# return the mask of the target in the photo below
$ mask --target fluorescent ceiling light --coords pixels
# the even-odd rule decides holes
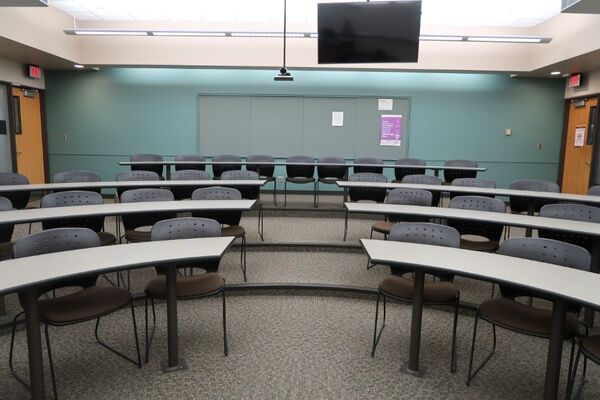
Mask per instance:
[[[418,38],[423,41],[462,41],[464,37],[462,36],[440,35],[422,35]]]
[[[283,37],[283,32],[232,32],[229,34],[233,37]],[[304,33],[300,33],[296,32],[289,33],[285,33],[288,38],[302,38],[308,36]]]
[[[69,32],[65,31],[67,33],[78,35],[85,35],[114,36],[147,36],[149,32],[145,31],[123,30],[97,30],[91,29],[93,30],[74,30]]]
[[[151,31],[152,36],[163,36],[186,37],[225,37],[227,33],[223,32],[211,32],[189,31]]]
[[[83,69],[84,67],[84,65],[78,64],[74,64],[74,67],[79,69]]]
[[[517,43],[546,43],[550,41],[548,38],[534,37],[521,37],[499,36],[469,36],[466,41],[479,42],[494,42]]]
[[[554,71],[550,73],[552,75],[557,76],[555,75],[559,75],[562,73],[559,71]]]

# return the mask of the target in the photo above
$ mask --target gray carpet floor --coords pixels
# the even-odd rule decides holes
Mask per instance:
[[[164,302],[157,305],[157,329],[149,363],[138,369],[97,345],[94,340],[92,323],[50,329],[60,398],[65,399],[367,399],[374,398],[429,399],[540,399],[543,387],[547,341],[499,330],[497,354],[467,388],[465,384],[474,317],[472,312],[464,309],[459,317],[458,372],[452,375],[449,368],[452,318],[450,308],[425,308],[423,323],[421,363],[426,369],[425,377],[415,378],[399,373],[400,366],[407,359],[411,305],[389,303],[388,323],[374,358],[370,356],[375,305],[374,296],[325,291],[272,291],[230,292],[227,305],[229,356],[223,356],[220,297],[179,302],[180,351],[188,366],[187,370],[166,374],[160,373],[160,363],[166,359],[166,308]],[[389,275],[389,267],[379,266],[366,270],[366,255],[356,250],[346,251],[312,247],[298,248],[251,247],[248,253],[248,283],[326,283],[375,288],[381,279]],[[289,213],[290,217],[279,211],[268,212],[265,221],[265,241],[271,242],[342,243],[343,212]],[[103,319],[101,333],[104,338],[130,354],[134,351],[130,314],[125,310]],[[0,331],[0,353],[4,356],[0,368],[0,400],[26,399],[29,393],[10,376],[7,363],[11,333],[5,329]],[[491,284],[458,277],[456,281],[463,302],[475,304],[491,296]],[[242,283],[238,248],[232,248],[221,261],[220,271],[229,283]],[[600,399],[600,367],[590,364],[582,399]],[[350,219],[348,243],[357,245],[359,238],[368,237],[372,219]],[[25,333],[21,326],[17,334],[16,369],[27,376]],[[482,359],[491,345],[491,328],[483,322],[478,337],[478,359]],[[149,268],[132,272],[132,291],[139,293],[155,272]],[[243,218],[250,242],[259,242],[255,215]],[[311,196],[291,196],[287,206],[312,206]],[[569,345],[565,342],[560,396],[564,394]],[[320,206],[341,207],[341,198],[323,195]],[[144,328],[143,301],[137,303],[136,311],[141,340]],[[6,297],[9,315],[19,311],[15,294]],[[24,236],[28,227],[18,226],[14,237]],[[114,229],[114,221],[107,217],[106,229]],[[523,235],[519,230],[513,230],[512,235]]]

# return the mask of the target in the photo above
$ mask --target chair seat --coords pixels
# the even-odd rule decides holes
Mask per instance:
[[[12,252],[13,242],[2,242],[4,243],[0,243],[0,260],[4,260],[13,258],[12,257]]]
[[[131,230],[129,230],[125,232],[125,238],[130,242],[143,242],[150,241],[151,239],[151,232],[149,231]]]
[[[491,322],[511,330],[535,336],[548,338],[550,335],[552,316],[552,310],[535,308],[508,298],[495,298],[483,301],[479,307],[479,313],[481,317]],[[573,313],[567,311],[563,333],[564,337],[570,337],[576,332],[577,326],[577,316]]]
[[[499,242],[497,241],[486,240],[482,241],[471,240],[463,238],[461,238],[460,243],[460,248],[469,250],[485,252],[493,252],[497,251],[499,246]]]
[[[177,277],[176,286],[176,293],[178,298],[185,298],[200,297],[212,294],[221,290],[224,286],[224,280],[220,274],[216,273],[203,273],[197,275]],[[167,294],[166,287],[166,276],[160,275],[150,281],[147,285],[145,291],[147,295],[156,298],[166,298]]]
[[[455,301],[459,293],[452,283],[443,281],[429,282],[426,281],[424,285],[424,301],[431,303],[443,303]],[[400,276],[390,276],[382,281],[379,287],[382,292],[386,295],[403,299],[410,300],[413,298],[414,290],[414,280]]]
[[[373,231],[387,235],[389,234],[394,224],[389,222],[383,221],[378,221],[373,224],[372,225],[372,229]]]
[[[319,178],[318,181],[319,183],[328,184],[336,184],[337,181],[343,180],[343,178],[331,177],[327,177],[323,178]]]
[[[231,226],[223,227],[221,230],[221,236],[228,236],[241,237],[245,236],[245,231],[244,227],[237,225],[233,225],[235,226]]]
[[[587,356],[592,358],[596,363],[600,362],[600,335],[591,336],[586,338],[581,342],[581,346],[583,351]]]
[[[115,287],[93,286],[68,295],[60,297],[40,300],[38,301],[40,317],[44,321],[53,324],[66,324],[94,319],[98,317],[111,313],[124,307],[131,301],[131,294],[127,290]]]
[[[312,177],[287,177],[284,179],[288,182],[302,184],[307,183],[311,183],[315,181],[316,180]]]
[[[116,236],[110,233],[106,232],[101,231],[103,232],[98,232],[98,235],[100,239],[102,247],[103,246],[112,245],[116,243]]]

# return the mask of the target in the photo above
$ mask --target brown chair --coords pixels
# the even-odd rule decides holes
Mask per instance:
[[[396,188],[389,192],[386,199],[386,204],[395,204],[421,206],[431,206],[432,198],[431,192],[419,189],[414,189]],[[392,214],[388,214],[385,221],[378,221],[371,226],[370,238],[372,238],[373,232],[382,233],[386,239],[393,226],[399,222],[429,222],[429,218],[416,216]]]
[[[157,222],[164,219],[170,219],[176,217],[175,213],[169,212],[142,212],[137,213],[124,214],[121,217],[125,231],[125,233],[120,239],[120,243],[124,239],[128,242],[143,242],[151,240],[151,234],[149,230],[139,228],[150,227]],[[142,189],[134,189],[123,192],[121,199],[122,203],[146,202],[157,201],[174,201],[174,197],[171,191],[166,189],[148,188]]]
[[[58,399],[53,358],[50,341],[49,326],[65,326],[89,321],[96,320],[94,333],[97,343],[130,362],[141,368],[141,361],[134,308],[132,295],[125,289],[108,286],[96,286],[97,275],[61,281],[39,289],[39,295],[65,287],[81,287],[78,291],[59,297],[39,298],[38,303],[40,320],[45,326],[45,335],[51,376],[54,398]],[[58,228],[36,233],[17,240],[14,245],[14,257],[18,258],[71,250],[100,246],[100,240],[96,232],[86,228]],[[110,346],[100,339],[99,334],[100,318],[120,310],[130,305],[136,350],[136,360]],[[10,371],[17,380],[29,388],[28,383],[16,373],[13,367],[14,343],[17,319],[25,313],[21,311],[13,320],[9,364]]]
[[[215,295],[222,294],[222,318],[224,355],[228,355],[226,328],[226,306],[225,279],[217,271],[221,259],[217,258],[200,264],[196,263],[186,263],[176,266],[176,268],[201,268],[207,272],[201,274],[178,276],[176,282],[176,296],[178,300],[197,299]],[[211,219],[193,218],[178,218],[160,221],[152,227],[151,236],[151,241],[211,237],[221,237],[221,227],[217,221]],[[148,362],[151,344],[154,336],[156,317],[154,299],[167,299],[166,267],[156,267],[157,277],[148,282],[145,289],[146,298],[145,303],[145,316],[146,328],[145,332],[146,342],[146,354],[145,361]],[[148,330],[148,298],[151,303],[153,319],[153,327],[150,336]]]
[[[386,299],[389,298],[406,303],[413,303],[414,281],[406,276],[415,270],[393,266],[391,268],[392,275],[381,282],[378,289],[372,351],[370,356],[374,357],[375,351],[385,327],[386,315]],[[460,241],[460,235],[454,228],[442,225],[427,223],[411,223],[405,222],[394,225],[389,235],[389,240],[449,247],[459,247]],[[460,294],[452,282],[455,277],[450,274],[431,274],[440,279],[433,281],[426,281],[424,287],[424,305],[449,305],[453,307],[454,311],[453,333],[451,349],[451,371],[456,372],[456,346],[458,311]],[[378,319],[380,298],[383,298],[383,320],[381,328],[378,333]]]

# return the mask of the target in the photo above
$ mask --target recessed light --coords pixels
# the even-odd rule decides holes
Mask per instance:
[[[518,74],[514,73],[512,74],[510,74],[510,76],[511,78],[518,77]]]
[[[559,71],[554,71],[549,74],[555,76],[557,75],[559,75],[562,73]]]
[[[466,41],[477,42],[493,42],[516,43],[546,43],[550,41],[550,40],[544,38],[536,37],[523,37],[501,36],[469,36]]]
[[[64,31],[68,34],[83,35],[87,35],[91,36],[95,35],[102,36],[147,36],[149,32],[145,31],[121,30],[103,30],[92,29],[88,30],[82,30]]]
[[[225,37],[227,33],[223,32],[213,32],[191,31],[152,31],[152,36],[163,36],[186,37]]]
[[[83,66],[85,65],[78,64],[74,64],[74,67],[80,69],[86,68]]]

